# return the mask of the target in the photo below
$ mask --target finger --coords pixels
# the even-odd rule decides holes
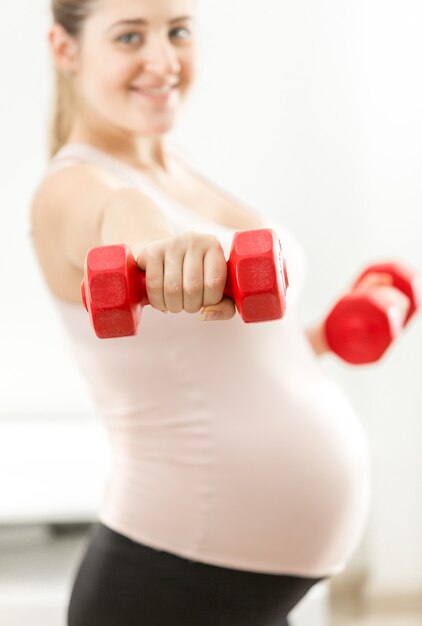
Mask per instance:
[[[204,254],[203,250],[196,248],[188,248],[185,254],[183,264],[183,306],[184,310],[190,313],[195,313],[199,311],[203,304],[203,264]]]
[[[228,320],[233,318],[236,313],[236,308],[234,303],[232,299],[228,298],[224,298],[218,305],[208,306],[203,308],[201,312],[201,319],[206,321],[211,320]],[[216,316],[212,315],[214,312]]]
[[[137,264],[140,269],[146,272],[146,286],[148,299],[151,306],[162,311],[166,311],[166,307],[164,299],[164,256],[162,251],[156,246],[150,244],[142,249],[137,256]]]
[[[222,301],[227,277],[227,263],[224,256],[224,251],[220,243],[209,247],[204,257],[203,262],[204,285],[203,294],[203,306],[215,305]]]
[[[164,262],[164,298],[165,306],[169,312],[178,313],[183,310],[183,262],[185,252],[183,248],[170,246],[165,253]]]

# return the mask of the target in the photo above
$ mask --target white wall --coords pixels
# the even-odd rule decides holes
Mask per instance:
[[[416,0],[264,0],[200,0],[201,26],[203,40],[202,77],[174,136],[186,146],[209,175],[248,202],[277,216],[299,237],[309,255],[310,271],[302,302],[303,322],[319,320],[364,264],[379,258],[400,258],[422,270],[421,234],[422,92],[420,77],[422,5]],[[2,61],[2,81],[0,105],[1,238],[0,257],[3,266],[2,351],[6,383],[0,398],[0,419],[48,416],[92,417],[93,409],[84,384],[67,355],[59,324],[50,305],[28,239],[28,202],[46,160],[45,127],[50,75],[45,36],[48,23],[48,3],[24,1],[0,5],[0,49]],[[422,458],[420,454],[422,399],[422,324],[418,318],[382,362],[372,367],[351,368],[328,356],[322,366],[344,387],[361,417],[373,447],[374,493],[370,522],[357,560],[371,569],[371,589],[375,592],[395,586],[422,588],[422,501],[420,497]]]

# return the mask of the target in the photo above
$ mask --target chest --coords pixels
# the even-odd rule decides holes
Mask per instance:
[[[148,176],[154,184],[171,199],[186,208],[206,219],[221,225],[238,230],[256,229],[263,226],[258,217],[250,208],[206,180],[198,177],[190,171],[176,163],[172,163],[170,174],[166,176]]]

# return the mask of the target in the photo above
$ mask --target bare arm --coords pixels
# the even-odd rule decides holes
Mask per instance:
[[[43,180],[35,194],[31,209],[32,234],[38,259],[51,289],[66,299],[79,299],[81,278],[84,271],[86,255],[89,249],[98,246],[120,243],[126,243],[137,261],[146,268],[147,263],[153,268],[150,277],[157,282],[149,296],[150,304],[161,310],[168,308],[164,298],[166,293],[172,312],[179,312],[180,306],[191,313],[197,311],[199,296],[203,302],[204,310],[217,310],[222,320],[231,319],[235,313],[234,303],[228,298],[218,299],[217,294],[222,293],[221,278],[227,270],[223,249],[215,237],[190,233],[178,237],[161,209],[147,196],[133,188],[121,186],[121,182],[92,164],[82,164],[65,168],[49,175]],[[180,294],[184,293],[177,284],[177,289],[165,283],[165,272],[161,271],[156,258],[149,258],[148,244],[158,243],[153,255],[163,255],[170,240],[170,246],[177,238],[177,247],[181,250],[187,247],[193,235],[195,240],[194,251],[198,250],[204,256],[205,250],[212,249],[205,267],[206,273],[203,294],[196,288],[199,278],[194,276],[199,269],[190,267],[195,279],[189,293],[180,302]],[[63,277],[73,282],[68,289],[63,284]],[[211,271],[211,279],[207,276]]]
[[[83,271],[87,250],[92,247],[117,243],[126,243],[136,258],[137,252],[149,242],[174,236],[173,228],[158,206],[148,197],[136,189],[128,187],[120,187],[121,183],[98,168],[89,164],[82,164],[63,169],[45,178],[35,194],[31,209],[32,234],[41,253],[54,250],[56,256],[61,253],[70,264]]]
[[[100,231],[101,246],[117,243],[127,243],[136,260],[141,249],[150,242],[174,236],[174,230],[163,213],[151,199],[134,189],[126,188],[117,190],[108,196],[101,206]]]

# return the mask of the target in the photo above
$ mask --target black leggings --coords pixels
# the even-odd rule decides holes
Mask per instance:
[[[89,543],[76,575],[68,609],[68,626],[288,626],[287,615],[319,579],[285,575],[268,574],[237,570],[193,561],[137,543],[97,522],[92,529]]]

